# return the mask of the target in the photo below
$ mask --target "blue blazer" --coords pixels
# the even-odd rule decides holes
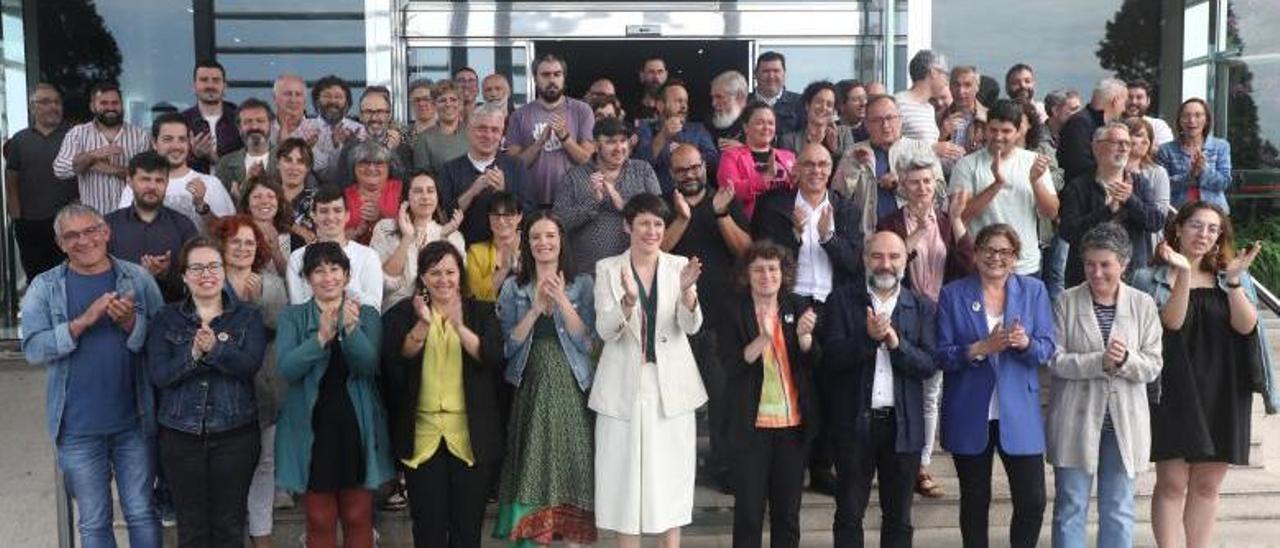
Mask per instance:
[[[947,284],[942,288],[939,299],[936,360],[944,375],[941,415],[942,445],[946,450],[959,455],[981,454],[988,447],[988,406],[993,391],[998,386],[1000,429],[999,447],[1006,453],[1014,455],[1031,455],[1045,453],[1045,439],[1040,400],[1040,388],[1037,369],[1048,362],[1055,351],[1055,326],[1050,302],[1044,284],[1035,278],[1013,274],[1006,281],[1005,325],[1011,325],[1015,319],[1020,320],[1030,338],[1030,346],[1024,351],[1010,349],[973,362],[966,357],[968,346],[989,334],[979,277],[976,273]]]

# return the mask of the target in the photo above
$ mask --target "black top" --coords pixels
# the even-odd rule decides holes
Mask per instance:
[[[477,170],[466,153],[445,163],[436,178],[440,206],[449,214],[458,207],[458,198],[471,187],[482,172]],[[495,160],[487,169],[499,169],[503,172],[505,189],[516,197],[522,212],[527,214],[537,210],[535,190],[530,183],[527,169],[514,157],[504,154],[498,154]],[[467,244],[487,241],[493,238],[487,217],[494,191],[484,191],[477,195],[464,213],[463,221],[459,229]]]
[[[1149,182],[1139,175],[1135,175],[1133,192],[1128,200],[1114,213],[1106,205],[1107,193],[1091,172],[1067,182],[1060,195],[1059,236],[1069,244],[1069,248],[1065,274],[1065,287],[1074,287],[1085,280],[1080,243],[1086,231],[1102,222],[1113,221],[1120,223],[1128,234],[1133,251],[1126,274],[1148,265],[1151,257],[1150,234],[1162,229],[1166,214],[1154,203],[1154,193]]]
[[[19,131],[4,146],[5,169],[16,171],[19,177],[18,193],[21,209],[19,213],[21,220],[52,220],[59,209],[79,198],[78,184],[75,179],[66,180],[58,179],[54,174],[52,165],[60,150],[68,128],[64,126],[56,129],[47,136],[30,128]]]
[[[1093,173],[1096,169],[1096,162],[1092,150],[1092,140],[1094,131],[1103,124],[1103,113],[1087,105],[1066,121],[1060,131],[1057,152],[1058,163],[1063,168],[1065,180],[1070,181],[1085,173]]]
[[[657,270],[655,269],[649,290],[647,292],[635,267],[631,264],[631,269],[634,277],[638,294],[638,303],[643,309],[644,343],[645,361],[651,363],[656,362],[656,323],[653,319],[657,316],[658,284]]]
[[[721,234],[712,202],[714,189],[708,187],[702,201],[690,208],[690,218],[681,238],[669,252],[676,255],[699,258],[702,264],[703,271],[698,288],[706,322],[714,326],[723,324],[734,295],[736,258]],[[748,231],[749,225],[738,200],[732,200],[728,210],[729,216],[743,231]]]
[[[821,246],[831,262],[833,273],[832,289],[850,283],[859,282],[862,276],[862,254],[863,238],[861,227],[861,210],[849,201],[828,190],[828,198],[834,210],[834,236]],[[780,188],[765,193],[757,199],[751,223],[751,235],[754,240],[769,239],[797,254],[802,242],[795,234],[793,220],[797,190]]]
[[[185,289],[178,267],[180,251],[185,242],[198,234],[196,227],[186,216],[166,206],[160,206],[154,219],[149,224],[139,217],[134,205],[114,211],[104,217],[111,231],[108,249],[110,254],[118,258],[140,264],[142,255],[163,255],[169,252],[170,268],[166,273],[155,278],[166,302],[177,302],[183,298]]]
[[[311,491],[330,492],[363,486],[365,466],[361,433],[347,387],[349,370],[341,349],[341,342],[335,338],[328,346],[329,357],[327,369],[322,377],[312,413],[313,442],[308,487]]]

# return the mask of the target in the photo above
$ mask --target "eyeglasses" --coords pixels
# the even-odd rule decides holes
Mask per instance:
[[[898,115],[885,115],[887,116],[873,117],[866,118],[867,123],[873,125],[890,124],[899,121],[901,117]]]
[[[1188,230],[1199,233],[1203,232],[1213,236],[1218,236],[1221,232],[1221,226],[1216,224],[1207,224],[1196,220],[1186,221],[1185,225]]]
[[[979,252],[988,257],[995,257],[1004,260],[1008,260],[1014,258],[1017,252],[1012,248],[993,248],[984,246],[984,247],[979,248]]]
[[[188,265],[186,269],[187,273],[197,277],[207,275],[218,275],[222,270],[224,265],[220,262],[210,262],[212,263],[202,264],[197,263]]]
[[[520,212],[492,212],[488,214],[492,218],[500,220],[509,221],[514,220],[520,216]]]
[[[797,163],[797,166],[809,170],[828,170],[832,168],[832,163],[828,161],[817,162],[811,161]]]
[[[107,226],[103,223],[99,223],[79,231],[67,231],[62,233],[59,237],[64,243],[73,243],[84,237],[92,238],[102,233]]]
[[[362,109],[361,113],[368,116],[386,116],[390,115],[390,109]]]
[[[1133,144],[1131,140],[1106,139],[1102,139],[1098,142],[1106,143],[1115,147],[1123,149],[1128,149],[1132,148]]]
[[[676,174],[695,173],[700,171],[706,166],[702,163],[697,163],[688,166],[680,167],[672,166],[672,172]]]

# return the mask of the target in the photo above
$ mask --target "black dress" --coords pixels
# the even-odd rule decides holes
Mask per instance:
[[[1163,351],[1164,363],[1160,381],[1162,389],[1160,403],[1152,406],[1152,441],[1151,460],[1184,459],[1189,462],[1225,462],[1231,464],[1248,464],[1250,438],[1252,393],[1250,383],[1253,354],[1247,350],[1257,343],[1257,329],[1248,335],[1239,335],[1231,327],[1228,295],[1219,288],[1192,288],[1183,327],[1176,331],[1165,329],[1163,333]]]
[[[364,483],[365,469],[362,437],[347,387],[349,372],[339,340],[335,339],[329,346],[329,363],[321,381],[312,414],[312,430],[314,434],[308,486],[309,491],[329,492],[362,487]]]

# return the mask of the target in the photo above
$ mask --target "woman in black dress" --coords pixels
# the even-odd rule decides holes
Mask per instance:
[[[1196,548],[1211,544],[1220,486],[1230,464],[1248,464],[1254,361],[1258,342],[1255,297],[1247,271],[1260,249],[1260,242],[1236,253],[1230,220],[1220,208],[1202,201],[1183,206],[1166,229],[1165,240],[1156,252],[1159,264],[1136,275],[1135,284],[1151,293],[1162,310],[1164,361],[1158,401],[1152,405],[1152,461],[1157,462],[1157,478],[1153,496],[1152,522],[1157,543],[1162,546],[1182,545],[1179,532],[1186,532],[1185,546]]]

